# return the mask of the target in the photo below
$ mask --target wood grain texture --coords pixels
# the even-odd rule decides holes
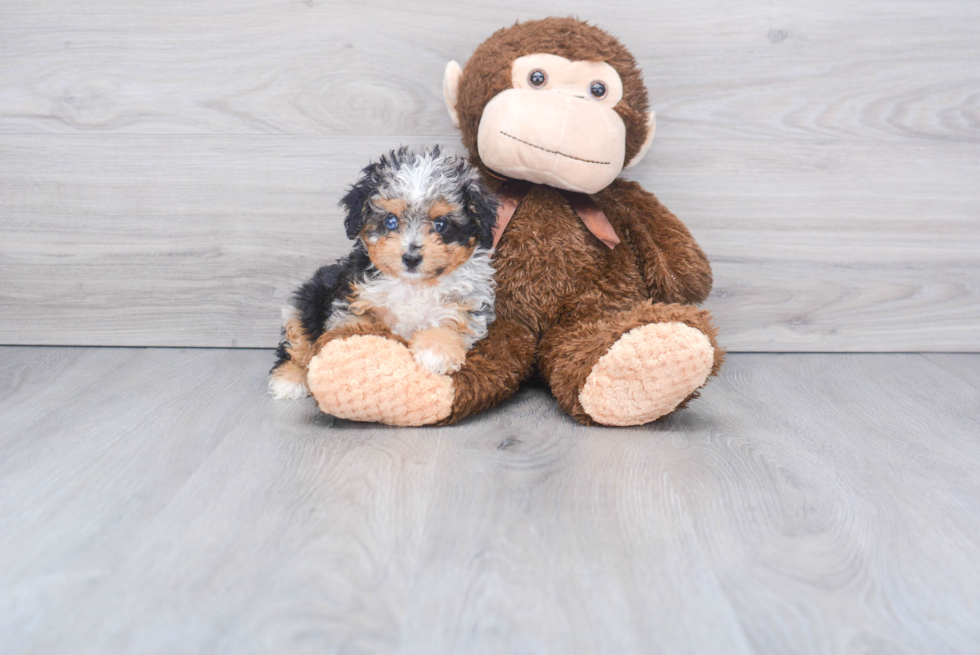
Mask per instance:
[[[272,401],[263,394],[269,351],[2,348],[0,352],[0,621],[5,652],[357,653],[540,652],[585,653],[973,653],[980,637],[980,482],[975,474],[980,458],[980,389],[921,355],[733,355],[721,377],[688,409],[652,426],[624,429],[582,428],[559,411],[544,389],[528,387],[503,406],[450,429],[398,429],[336,421],[316,413],[313,402]],[[949,365],[980,371],[980,355],[948,356]]]
[[[386,137],[279,137],[81,136],[0,136],[0,156],[8,165],[0,174],[0,343],[93,345],[272,346],[277,340],[280,311],[293,289],[317,268],[349,251],[336,201],[364,163],[392,144]],[[663,139],[645,163],[630,172],[686,222],[713,262],[716,289],[708,304],[722,329],[721,342],[732,350],[866,351],[970,351],[980,349],[980,188],[980,164],[973,144],[875,144]],[[401,139],[399,143],[432,143],[421,139]]]
[[[644,70],[658,117],[658,137],[647,160],[630,172],[688,224],[714,263],[716,290],[707,307],[716,312],[725,346],[734,351],[980,351],[980,155],[980,5],[969,0],[730,2],[715,0],[653,5],[632,0],[597,5],[578,0],[470,5],[438,0],[423,3],[286,1],[125,3],[114,0],[11,1],[0,4],[0,259],[0,344],[267,346],[277,340],[279,308],[310,271],[347,251],[334,203],[362,165],[398,143],[459,143],[441,101],[441,75],[447,59],[464,60],[489,33],[515,20],[577,13],[616,34],[632,49]]]
[[[420,3],[226,0],[204,4],[185,0],[135,6],[115,0],[49,2],[41,12],[33,2],[4,1],[0,14],[0,133],[78,132],[390,135],[454,136],[442,102],[440,81],[447,60],[463,61],[488,34],[517,20],[571,14],[595,22],[623,40],[644,67],[662,135],[717,137],[904,140],[909,139],[980,140],[980,42],[980,11],[971,0],[847,1],[698,0],[692,3],[604,2],[601,7],[584,0],[471,4],[439,0]]]

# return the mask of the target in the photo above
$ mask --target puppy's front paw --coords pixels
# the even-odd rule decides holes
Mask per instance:
[[[411,341],[410,348],[416,363],[422,368],[436,374],[447,375],[455,372],[460,369],[465,360],[466,352],[461,336],[455,332],[438,328],[433,328],[417,332]]]
[[[453,353],[439,352],[441,351],[431,349],[413,350],[413,357],[416,363],[424,369],[436,374],[445,375],[453,373],[460,369],[465,359],[465,352]]]

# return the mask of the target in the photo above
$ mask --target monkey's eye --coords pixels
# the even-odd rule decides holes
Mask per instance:
[[[445,220],[441,218],[438,218],[433,220],[432,226],[434,231],[441,234],[446,230],[447,224]]]
[[[605,84],[600,81],[595,81],[590,84],[590,92],[593,97],[597,99],[601,99],[605,97],[607,93],[607,89]]]
[[[528,76],[528,82],[532,87],[539,88],[545,85],[547,81],[547,75],[542,69],[534,69]]]
[[[398,226],[398,218],[393,214],[388,214],[384,221],[384,226],[389,230],[395,230]]]

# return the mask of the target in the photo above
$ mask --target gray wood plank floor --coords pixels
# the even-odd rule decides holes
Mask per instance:
[[[628,429],[581,428],[561,413],[544,390],[531,385],[497,409],[451,429],[398,429],[336,421],[317,413],[312,402],[274,402],[263,394],[270,351],[0,347],[0,631],[3,653],[695,653],[976,653],[980,629],[980,355],[732,355],[723,373],[689,409],[654,425]]]

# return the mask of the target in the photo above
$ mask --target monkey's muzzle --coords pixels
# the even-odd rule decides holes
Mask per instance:
[[[492,170],[506,176],[584,193],[595,193],[609,185],[624,168],[626,128],[621,118],[613,109],[585,97],[556,92],[520,89],[509,89],[498,94],[486,105],[480,123],[477,141],[481,160]]]

